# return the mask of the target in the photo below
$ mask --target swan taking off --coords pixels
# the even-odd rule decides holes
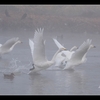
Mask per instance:
[[[29,70],[31,71],[27,74],[31,74],[31,73],[39,71],[47,68],[53,65],[54,63],[55,65],[55,58],[58,53],[64,50],[66,50],[66,48],[60,48],[54,55],[51,61],[48,61],[45,55],[45,42],[43,38],[43,33],[44,29],[40,29],[42,28],[35,30],[34,39],[33,38],[34,42],[33,41],[29,39],[29,45],[30,47],[33,60],[34,66],[33,70]]]
[[[85,62],[86,62],[87,58],[86,57],[87,53],[90,49],[91,48],[95,48],[95,46],[91,44],[92,40],[91,39],[87,39],[87,41],[84,41],[82,45],[75,51],[75,54],[74,52],[69,60],[67,59],[66,58],[64,62],[65,66],[64,69],[68,69],[81,64]]]
[[[0,44],[0,55],[5,54],[11,52],[16,44],[21,43],[23,42],[21,41],[20,41],[18,37],[14,37],[16,38],[12,38],[8,40],[3,44]]]
[[[72,55],[75,51],[73,51],[77,49],[77,47],[75,46],[73,47],[69,50],[63,51],[57,54],[56,58],[55,59],[55,63],[56,61],[55,66],[60,66],[58,67],[62,66],[62,62],[63,62],[65,58],[68,59],[70,59]],[[53,38],[53,39],[55,43],[59,49],[62,48],[66,48],[60,44],[57,40],[58,39]]]

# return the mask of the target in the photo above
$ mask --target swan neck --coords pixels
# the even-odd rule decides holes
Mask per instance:
[[[12,50],[17,43],[18,45],[18,40],[15,44],[14,43],[10,49]]]
[[[72,51],[77,47],[73,47],[69,50]]]
[[[59,49],[58,50],[54,55],[52,59],[52,61],[55,61],[55,59],[58,53],[62,51]]]
[[[92,48],[91,44],[88,49],[88,51]]]

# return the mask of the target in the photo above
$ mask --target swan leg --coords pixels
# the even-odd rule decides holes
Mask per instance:
[[[35,69],[34,64],[34,63],[31,65],[34,67],[30,69],[30,71],[34,69]]]

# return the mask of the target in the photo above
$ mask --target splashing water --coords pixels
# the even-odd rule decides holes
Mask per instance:
[[[15,59],[13,58],[10,62],[8,66],[2,70],[0,70],[0,72],[5,73],[3,74],[8,74],[15,73],[13,74],[23,73],[27,74],[28,73],[31,66],[30,67],[31,63],[30,61],[27,65],[23,65],[22,62],[17,59]]]

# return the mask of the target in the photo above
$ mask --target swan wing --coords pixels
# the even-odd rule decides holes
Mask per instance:
[[[30,38],[29,40],[29,45],[31,50],[32,58],[33,58],[34,47],[34,43]]]
[[[8,49],[12,47],[19,39],[18,37],[14,37],[16,38],[12,38],[6,41],[2,46],[2,47],[7,49],[8,47]]]
[[[91,44],[91,41],[93,41],[89,39],[88,38],[86,42],[83,42],[83,43],[75,52],[72,56],[70,60],[71,61],[75,61],[82,60],[82,59],[87,52]]]
[[[55,43],[59,49],[62,48],[66,48],[60,44],[57,40],[58,39],[53,38],[53,39]]]
[[[43,30],[45,29],[40,29],[42,28],[35,30],[34,39],[34,47],[33,58],[34,58],[33,62],[41,62],[46,61],[45,52],[45,47],[43,37]]]

